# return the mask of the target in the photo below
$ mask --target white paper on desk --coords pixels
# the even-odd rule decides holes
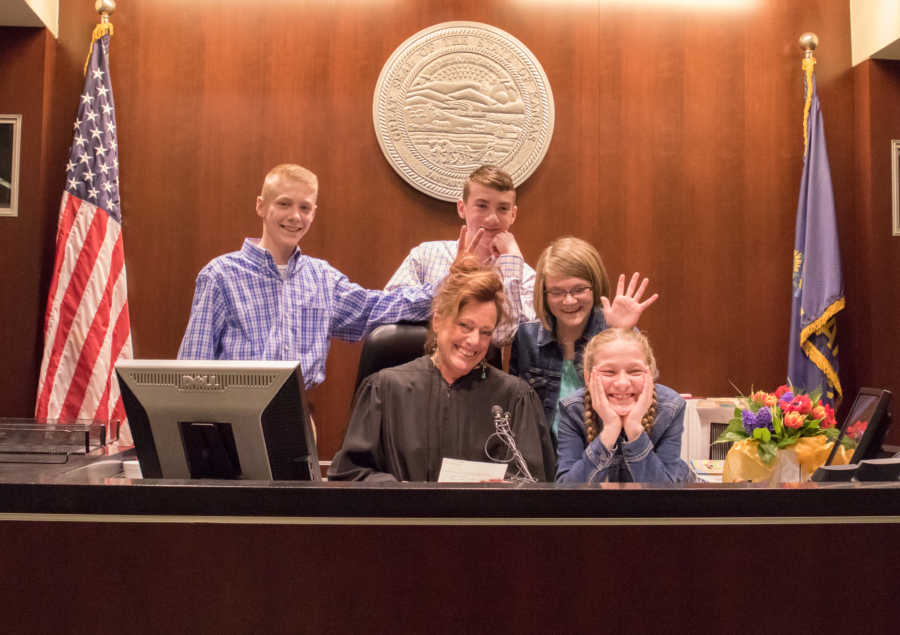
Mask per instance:
[[[475,482],[503,480],[508,464],[502,463],[472,461],[447,458],[443,458],[437,482]]]

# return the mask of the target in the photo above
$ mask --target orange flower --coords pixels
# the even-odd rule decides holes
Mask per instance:
[[[798,429],[802,427],[804,423],[805,419],[805,415],[798,412],[788,412],[784,418],[784,425],[790,428],[794,429]]]
[[[751,396],[751,400],[756,403],[760,404],[764,404],[764,401],[767,395],[766,391],[756,391]]]
[[[778,397],[773,394],[767,394],[764,398],[763,403],[767,406],[772,407],[770,406],[775,406],[778,402]]]
[[[814,407],[811,412],[812,419],[820,420],[824,420],[826,416],[826,411],[824,407],[820,404]]]

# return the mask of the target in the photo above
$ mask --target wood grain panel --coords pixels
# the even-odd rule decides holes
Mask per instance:
[[[334,527],[185,524],[18,523],[0,523],[5,602],[14,609],[6,617],[8,632],[251,633],[566,633],[603,631],[622,632],[801,632],[806,633],[891,632],[896,623],[895,570],[889,565],[900,557],[895,525],[858,525],[840,531],[829,525],[653,527]],[[792,589],[860,575],[864,571],[851,611],[843,601],[818,601],[813,590],[801,596]],[[765,557],[750,557],[751,545],[783,533],[803,538],[766,540]],[[782,601],[752,601],[752,597],[769,595]],[[859,544],[880,545],[878,550],[859,550]],[[822,544],[831,545],[825,558]]]
[[[456,235],[458,221],[452,204],[436,201],[408,187],[383,159],[371,127],[371,98],[380,68],[395,47],[418,30],[445,20],[477,20],[505,29],[526,44],[543,64],[555,94],[557,113],[554,137],[545,161],[519,191],[520,215],[514,227],[527,260],[533,263],[548,240],[563,234],[581,235],[598,246],[611,272],[639,270],[650,275],[662,299],[641,322],[655,344],[664,382],[686,393],[717,394],[782,383],[786,369],[793,228],[802,157],[800,53],[795,41],[802,31],[816,31],[820,38],[818,77],[841,229],[854,219],[854,85],[850,65],[849,12],[845,2],[761,0],[738,10],[620,6],[601,3],[484,0],[363,2],[214,0],[131,0],[116,11],[111,63],[117,106],[125,238],[135,352],[142,357],[174,357],[187,321],[196,273],[212,257],[239,248],[242,238],[260,232],[252,207],[264,172],[276,162],[296,161],[318,172],[321,185],[319,215],[302,246],[310,255],[325,258],[363,286],[381,287],[414,243]],[[328,380],[311,395],[320,424],[321,455],[328,458],[340,446],[360,345],[335,343],[328,362]],[[75,93],[67,86],[58,90],[60,107],[52,109],[51,126],[69,127]],[[64,0],[60,23],[83,20],[74,0]],[[845,272],[859,264],[845,257]],[[897,341],[886,347],[897,357]]]
[[[4,416],[28,416],[33,414],[42,336],[44,295],[38,283],[42,268],[42,248],[55,229],[44,211],[47,202],[42,181],[42,147],[44,143],[44,88],[42,80],[46,61],[46,47],[49,36],[43,29],[0,27],[0,111],[4,114],[22,114],[22,126],[18,218],[0,217],[0,305],[0,344],[7,373],[0,390],[0,412]]]
[[[856,99],[855,128],[857,141],[855,214],[840,217],[841,246],[848,309],[839,318],[841,359],[850,361],[840,368],[847,395],[853,395],[860,386],[884,387],[893,390],[895,423],[886,440],[900,446],[900,426],[896,422],[900,399],[900,322],[898,315],[900,299],[896,281],[900,280],[900,238],[891,235],[891,185],[890,140],[900,138],[900,61],[866,60],[853,69]]]

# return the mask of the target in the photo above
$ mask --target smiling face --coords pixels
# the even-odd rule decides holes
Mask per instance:
[[[298,243],[309,229],[315,217],[317,192],[316,188],[304,182],[278,176],[264,189],[263,194],[257,198],[256,211],[263,220],[263,231],[260,246],[271,252],[277,264],[286,264]]]
[[[596,373],[600,377],[602,386],[611,407],[620,416],[627,416],[635,405],[644,387],[646,381],[653,381],[650,377],[650,368],[641,345],[633,339],[616,339],[600,345],[593,354],[591,369],[585,368],[585,383],[590,384],[590,372]]]
[[[433,327],[436,336],[437,346],[435,361],[444,379],[451,384],[461,377],[469,373],[486,355],[497,320],[497,307],[493,301],[481,302],[476,301],[465,304],[455,317],[434,315],[433,320]]]
[[[547,275],[544,282],[547,307],[556,320],[556,332],[557,336],[578,338],[583,331],[594,305],[594,298],[591,286],[591,281],[578,277],[567,277]]]
[[[457,204],[459,216],[465,221],[467,229],[467,235],[474,236],[480,228],[484,228],[485,234],[478,248],[479,255],[484,261],[491,255],[491,243],[496,235],[509,230],[517,215],[517,207],[515,203],[516,195],[514,190],[501,191],[477,182],[470,182],[467,198],[458,200]]]

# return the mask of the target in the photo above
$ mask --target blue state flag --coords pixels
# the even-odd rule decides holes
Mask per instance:
[[[809,391],[821,388],[823,399],[830,402],[840,401],[843,393],[838,375],[838,348],[835,316],[845,305],[833,193],[822,118],[812,67],[814,60],[808,59],[804,63],[808,116],[805,132],[806,144],[796,220],[792,283],[793,287],[788,366],[788,378],[795,388]]]

